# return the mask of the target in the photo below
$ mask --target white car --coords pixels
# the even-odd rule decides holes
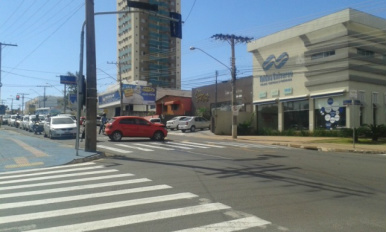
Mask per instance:
[[[55,138],[66,137],[70,137],[75,138],[76,136],[77,127],[76,123],[71,117],[65,116],[54,116],[46,119],[44,123],[44,137],[48,137],[52,139]]]
[[[184,131],[189,130],[192,132],[193,132],[197,129],[201,129],[202,130],[207,128],[210,129],[210,121],[209,121],[202,117],[197,116],[193,116],[191,117],[187,117],[184,119],[180,120],[178,127],[182,132],[186,132]]]
[[[173,119],[167,121],[166,124],[166,128],[169,129],[173,130],[176,129],[178,130],[179,128],[179,124],[180,120],[184,119],[188,116],[179,116],[172,118]]]
[[[29,116],[30,115],[27,115],[23,116],[20,127],[20,129],[27,130],[28,130]]]
[[[26,125],[26,130],[32,132],[33,130],[33,125],[35,124],[36,120],[36,115],[29,115],[28,125]],[[41,115],[39,115],[39,121],[42,122],[45,120],[45,116]]]

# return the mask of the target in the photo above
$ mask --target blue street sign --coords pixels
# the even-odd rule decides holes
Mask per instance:
[[[62,76],[61,74],[60,79],[60,83],[62,84],[77,85],[77,80],[75,79],[78,79],[74,76]]]

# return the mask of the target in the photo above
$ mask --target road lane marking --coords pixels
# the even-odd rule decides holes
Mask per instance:
[[[32,230],[29,232],[49,232],[53,231],[58,232],[69,232],[67,231],[76,232],[107,229],[108,228],[123,226],[151,221],[171,218],[203,213],[222,210],[232,208],[228,206],[220,203],[211,203],[197,206],[193,206],[187,207],[160,211],[140,214],[121,217],[89,222],[70,225],[64,226],[55,227],[43,229]]]
[[[216,145],[210,144],[204,144],[204,146],[212,147],[219,148],[226,148],[223,146]],[[201,144],[193,142],[183,141],[182,142],[182,143],[193,144],[197,145],[201,145]]]
[[[28,184],[11,186],[5,187],[1,187],[0,190],[0,194],[1,192],[2,191],[9,190],[22,189],[34,187],[40,187],[44,186],[55,185],[73,183],[89,181],[102,180],[115,178],[128,177],[134,176],[134,174],[118,174],[114,175],[100,176],[86,178],[76,179],[72,179],[59,181],[47,182]],[[98,174],[100,173],[99,171]]]
[[[170,147],[183,149],[187,150],[194,149],[192,148],[186,147],[173,145],[169,145],[166,143],[152,143],[150,144],[156,145],[160,145]]]
[[[51,175],[52,174],[62,173],[75,171],[90,170],[104,168],[104,166],[100,166],[102,165],[98,166],[86,167],[70,169],[60,170],[51,171],[45,172],[41,172],[25,174],[21,174],[4,176],[0,176],[0,180],[4,179],[8,179],[23,178],[33,176],[37,176],[49,174]],[[0,183],[3,184],[3,182]]]
[[[86,175],[100,174],[103,173],[117,172],[117,170],[112,169],[108,169],[106,170],[101,170],[85,172],[74,173],[58,175],[50,175],[39,177],[29,178],[23,179],[19,179],[6,181],[2,181],[0,182],[0,186],[3,185],[7,184],[11,184],[18,183],[35,181],[44,180],[54,179],[68,177],[72,177]]]
[[[16,164],[14,164],[6,165],[5,168],[8,169],[22,167],[27,167],[43,165],[45,164],[42,162],[36,162],[30,163],[28,159],[25,157],[16,157],[12,159],[14,160]]]
[[[155,151],[150,149],[138,147],[126,145],[124,144],[115,144],[115,145],[124,147],[134,149],[145,151]]]
[[[25,173],[41,171],[57,169],[61,169],[66,168],[66,169],[74,167],[89,165],[92,165],[96,163],[90,162],[85,162],[87,163],[83,163],[68,165],[54,166],[52,167],[40,168],[29,170],[22,170],[12,171],[0,173],[0,176],[5,175],[10,175],[14,174]]]
[[[168,148],[157,146],[145,144],[135,143],[134,145],[147,147],[159,149],[164,150],[174,150],[176,149],[170,148]]]
[[[175,194],[160,196],[144,198],[129,200],[125,201],[121,201],[110,203],[99,204],[87,206],[78,207],[63,209],[42,212],[17,215],[8,216],[0,217],[0,224],[2,224],[26,221],[30,220],[43,219],[62,216],[85,213],[114,209],[132,206],[162,202],[169,201],[194,198],[199,196],[191,193],[178,193],[180,194]],[[55,229],[51,231],[56,231]]]
[[[55,198],[29,201],[10,203],[0,204],[0,210],[18,208],[31,206],[44,205],[56,203],[68,202],[71,201],[87,199],[103,197],[122,195],[126,194],[160,190],[173,188],[171,186],[165,185],[155,185],[157,186],[140,187],[136,188],[104,192],[87,194],[71,196]]]
[[[243,230],[255,227],[258,227],[270,224],[272,223],[264,220],[254,216],[251,217],[249,217],[218,223],[212,224],[204,226],[193,228],[186,229],[175,231],[173,232],[219,232],[217,231],[225,232],[229,232]]]
[[[104,187],[118,186],[126,184],[131,184],[147,182],[151,181],[152,180],[146,178],[142,178],[140,179],[127,180],[121,181],[117,181],[105,183],[92,184],[86,185],[73,186],[67,187],[48,189],[21,192],[2,194],[0,194],[0,199],[16,197],[27,196],[38,195],[50,193],[66,192],[71,191],[90,189]],[[0,220],[1,222],[1,217]]]
[[[102,145],[97,145],[98,148],[106,149],[109,150],[120,153],[129,154],[127,153],[132,153],[132,151],[125,150],[111,147]]]
[[[190,147],[200,148],[204,148],[205,149],[210,147],[203,145],[205,144],[190,144],[186,143],[182,144],[182,143],[171,142],[167,142],[168,144],[181,145],[187,146]]]
[[[14,141],[16,143],[21,147],[27,151],[33,154],[34,156],[39,157],[45,157],[49,156],[48,154],[44,153],[44,152],[37,149],[19,140],[14,139],[10,138],[10,140]]]

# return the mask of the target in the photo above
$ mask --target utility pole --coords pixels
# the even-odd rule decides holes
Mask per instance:
[[[237,138],[237,123],[238,109],[236,105],[236,76],[235,55],[235,44],[238,43],[246,43],[250,42],[253,38],[249,37],[244,37],[232,35],[215,34],[210,38],[213,38],[217,40],[227,41],[231,46],[231,55],[232,53],[231,62],[231,72],[232,78],[231,82],[232,86],[232,138],[235,139]]]
[[[13,98],[7,98],[11,100],[11,114],[13,114]]]
[[[123,86],[121,72],[121,65],[125,63],[126,62],[106,62],[109,64],[114,64],[118,66],[119,72],[119,76],[120,92],[120,116],[121,116],[125,115],[123,113]]]
[[[96,136],[96,125],[97,103],[96,75],[96,58],[95,35],[94,5],[94,0],[85,0],[86,29],[86,75],[87,79],[86,81],[87,85],[86,96],[86,116],[85,151],[96,152]]]
[[[38,87],[43,87],[44,88],[43,101],[43,107],[46,107],[46,103],[45,105],[46,101],[46,88],[48,87],[52,87],[49,85],[44,85],[42,86],[35,86]]]
[[[18,46],[14,44],[10,44],[2,43],[0,42],[0,102],[1,100],[1,89],[2,85],[1,78],[1,69],[2,65],[1,64],[2,64],[1,60],[2,54],[2,46]]]
[[[21,109],[22,107],[22,112],[24,115],[24,97],[25,95],[29,95],[30,94],[22,93],[16,93],[22,96],[22,104]]]

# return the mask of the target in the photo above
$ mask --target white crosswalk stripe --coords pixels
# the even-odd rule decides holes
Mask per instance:
[[[230,141],[224,142],[221,141],[217,142],[214,141],[205,143],[201,143],[186,141],[166,141],[162,142],[140,143],[133,143],[135,144],[130,143],[130,145],[126,144],[121,144],[115,143],[117,144],[108,143],[108,145],[97,145],[98,148],[104,149],[121,153],[125,154],[126,153],[131,153],[136,150],[144,151],[149,152],[153,152],[157,150],[188,150],[197,149],[220,148],[224,148],[235,147],[242,148],[273,149],[291,149],[285,147],[279,146],[259,144],[246,143],[238,142],[234,142]],[[120,148],[113,147],[115,146],[120,147]]]
[[[119,171],[92,163],[88,165],[67,165],[63,168],[29,170],[24,172],[27,176],[33,173],[34,175],[24,181],[18,181],[24,178],[18,173],[10,173],[5,176],[4,181],[12,180],[17,182],[2,185],[0,189],[0,231],[35,231],[44,232],[53,231],[57,232],[64,231],[90,231],[94,230],[135,231],[132,227],[140,223],[145,223],[149,231],[156,231],[160,229],[156,226],[162,220],[187,220],[195,222],[183,229],[183,223],[172,223],[168,231],[190,232],[201,231],[237,231],[261,227],[270,224],[270,222],[252,215],[243,214],[240,218],[232,218],[228,213],[233,210],[230,206],[217,202],[202,201],[198,195],[187,192],[178,192],[171,186],[163,184],[153,185],[151,180],[146,178],[135,179],[135,175],[130,173],[116,173]],[[65,175],[57,170],[66,170],[73,174],[77,174],[77,178]],[[98,172],[94,172],[90,177],[89,167],[97,167]],[[201,219],[203,213],[209,219],[204,224]],[[48,181],[43,177],[55,177],[47,179],[57,181]],[[106,170],[113,170],[109,172],[102,172]],[[134,210],[139,207],[139,211]],[[218,216],[219,212],[223,216]]]

